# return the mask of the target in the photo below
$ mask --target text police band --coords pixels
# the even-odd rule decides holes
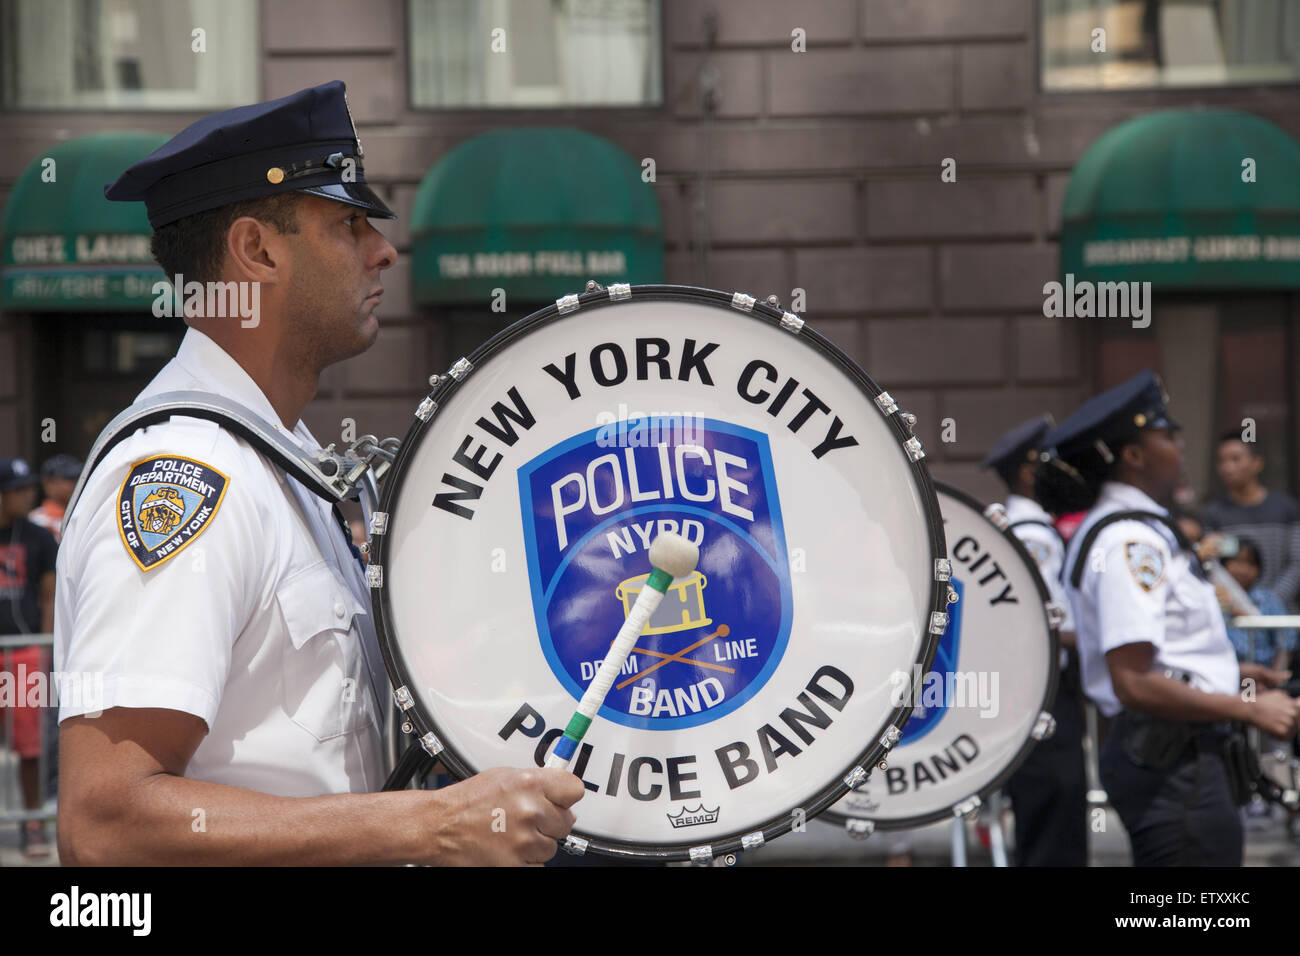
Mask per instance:
[[[830,728],[834,715],[816,701],[820,701],[835,711],[842,711],[853,694],[855,685],[846,673],[831,665],[824,665],[815,672],[793,704],[756,729],[751,739],[758,743],[754,749],[744,740],[732,741],[715,748],[712,753],[731,791],[757,780],[762,771],[753,754],[756,748],[766,773],[774,774],[792,762],[778,763],[780,756],[797,757],[817,739],[812,730]],[[664,792],[663,782],[667,784],[667,797],[673,801],[700,798],[701,792],[686,787],[697,775],[684,769],[696,764],[699,755],[689,754],[660,759],[650,756],[629,756],[616,752],[607,757],[594,753],[593,744],[583,743],[572,767],[589,791],[616,798],[624,786],[635,800],[656,801]],[[504,723],[498,735],[507,742],[517,733],[536,740],[531,757],[539,766],[551,746],[564,730],[563,722],[557,721],[549,727],[538,710],[526,702]],[[585,779],[591,762],[591,774],[598,782]],[[774,726],[778,720],[786,729],[785,734]],[[796,737],[804,747],[791,740]]]

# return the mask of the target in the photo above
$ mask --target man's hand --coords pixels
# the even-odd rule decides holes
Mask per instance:
[[[441,799],[431,822],[431,863],[471,865],[538,865],[550,859],[575,822],[576,816],[568,808],[582,797],[585,791],[582,781],[568,770],[495,768],[482,772],[459,784],[434,792]]]
[[[585,791],[578,777],[561,770],[491,770],[445,790],[283,797],[182,776],[208,729],[201,718],[179,711],[114,707],[97,718],[73,717],[62,722],[60,737],[59,842],[65,865],[354,865],[539,863],[551,857],[575,820],[568,809]]]
[[[1289,738],[1295,734],[1300,720],[1300,700],[1292,698],[1283,691],[1267,690],[1260,693],[1247,709],[1248,720],[1262,731],[1270,736],[1283,739]]]
[[[1212,532],[1205,535],[1194,545],[1194,549],[1201,560],[1212,560],[1218,558],[1224,535],[1219,532]]]

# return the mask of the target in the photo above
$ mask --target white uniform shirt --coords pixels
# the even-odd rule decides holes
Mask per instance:
[[[103,674],[103,704],[85,699],[61,703],[60,719],[114,707],[165,708],[197,715],[209,727],[184,776],[289,797],[379,790],[383,773],[379,710],[360,641],[369,608],[362,570],[349,551],[328,503],[306,490],[239,438],[211,422],[177,416],[136,432],[114,448],[92,474],[65,529],[57,563],[54,665],[61,672]],[[144,570],[128,545],[131,506],[118,503],[134,465],[166,456],[203,465],[209,493],[226,478],[217,508],[186,544]],[[176,355],[139,396],[175,390],[213,391],[241,404],[281,428],[270,402],[239,364],[209,337],[190,329]],[[304,449],[320,447],[300,421],[291,436]]]
[[[1131,643],[1150,643],[1155,647],[1155,668],[1180,670],[1190,675],[1192,686],[1209,693],[1234,694],[1239,692],[1239,668],[1213,587],[1197,576],[1190,562],[1196,559],[1180,548],[1172,531],[1156,520],[1120,520],[1103,529],[1089,551],[1079,589],[1072,588],[1068,578],[1085,535],[1098,519],[1116,511],[1141,510],[1167,514],[1166,510],[1135,486],[1109,481],[1103,485],[1097,502],[1073,535],[1066,555],[1066,593],[1072,601],[1084,689],[1105,715],[1114,716],[1123,708],[1113,690],[1105,658],[1106,652]]]
[[[1007,519],[1011,524],[1028,521],[1046,523],[1023,524],[1011,529],[1033,559],[1048,590],[1051,602],[1061,608],[1065,618],[1059,630],[1073,630],[1073,618],[1070,604],[1059,577],[1065,551],[1064,540],[1055,529],[1049,514],[1035,500],[1015,494],[1009,494],[1004,507]],[[1066,649],[1060,650],[1060,666],[1064,667],[1068,660]]]

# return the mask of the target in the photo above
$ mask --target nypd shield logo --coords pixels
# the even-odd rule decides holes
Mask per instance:
[[[1130,541],[1125,544],[1126,563],[1134,578],[1144,591],[1150,592],[1162,582],[1164,573],[1164,561],[1160,550],[1150,544]]]
[[[519,483],[530,584],[541,648],[554,675],[576,700],[580,699],[649,576],[648,546],[658,534],[676,531],[700,547],[698,570],[675,581],[642,632],[599,713],[607,719],[638,729],[673,730],[708,723],[733,711],[762,688],[783,657],[793,618],[789,565],[779,499],[767,435],[722,421],[699,418],[688,430],[651,417],[615,440],[611,429],[594,429],[558,444],[520,468]]]
[[[1046,545],[1036,541],[1021,539],[1021,544],[1030,555],[1040,570],[1044,569],[1050,558],[1050,553]]]
[[[175,556],[208,527],[220,506],[229,481],[228,477],[207,464],[179,456],[161,456],[145,459],[132,465],[119,493],[117,517],[122,541],[140,569],[147,572]]]

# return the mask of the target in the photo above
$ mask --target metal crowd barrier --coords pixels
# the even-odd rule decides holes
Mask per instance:
[[[33,820],[52,821],[57,815],[56,805],[49,801],[49,773],[56,758],[57,724],[42,717],[42,746],[38,761],[40,808],[28,811],[24,804],[18,760],[11,746],[14,716],[10,707],[0,707],[5,744],[0,753],[0,826]],[[1099,720],[1096,706],[1085,700],[1085,730],[1083,743],[1087,784],[1087,800],[1089,808],[1108,807],[1108,797],[1100,781],[1099,766]],[[50,650],[41,655],[41,669],[47,676],[47,687],[51,685],[53,635],[49,634],[0,635],[0,670],[14,675],[15,693],[24,691],[17,684],[17,674],[12,662],[13,649],[37,646]],[[1300,615],[1251,615],[1232,618],[1232,625],[1248,631],[1261,630],[1300,629]],[[394,708],[386,708],[384,736],[390,766],[395,762],[398,748],[400,716]],[[1249,635],[1251,647],[1253,657],[1253,635]]]

